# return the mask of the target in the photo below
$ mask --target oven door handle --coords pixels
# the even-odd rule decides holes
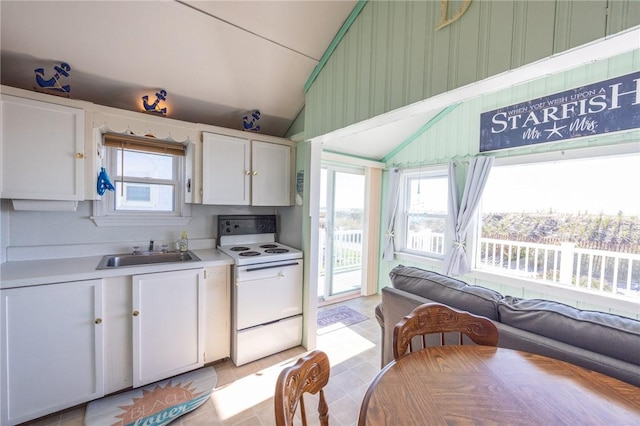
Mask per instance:
[[[246,269],[246,272],[250,272],[255,271],[282,267],[299,265],[299,263],[297,262],[293,262],[291,263],[282,264],[274,265],[257,267],[249,268]]]

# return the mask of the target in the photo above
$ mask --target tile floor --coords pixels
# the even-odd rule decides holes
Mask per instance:
[[[331,379],[324,393],[329,405],[330,426],[347,426],[356,425],[360,403],[369,384],[380,369],[380,330],[373,311],[380,300],[379,294],[350,300],[321,307],[320,310],[342,305],[348,306],[369,317],[365,321],[318,336],[317,347],[328,354],[331,365]],[[171,426],[229,426],[234,425],[251,426],[274,425],[273,393],[277,377],[282,368],[293,363],[306,352],[303,347],[298,347],[236,368],[230,360],[214,364],[218,377],[216,388],[207,402],[196,410],[172,422]],[[23,424],[31,426],[83,426],[85,409],[84,405]],[[318,424],[317,417],[310,416],[310,426]],[[307,406],[310,414],[317,405],[310,402]],[[107,425],[88,425],[93,426],[111,426]]]

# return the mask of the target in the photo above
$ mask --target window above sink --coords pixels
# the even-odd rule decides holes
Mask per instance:
[[[98,226],[186,225],[190,219],[190,207],[185,201],[185,191],[191,191],[191,181],[185,179],[186,162],[188,157],[189,145],[156,139],[114,134],[104,134],[101,151],[106,169],[111,172],[115,191],[107,191],[100,201],[94,201],[94,214],[92,218]]]

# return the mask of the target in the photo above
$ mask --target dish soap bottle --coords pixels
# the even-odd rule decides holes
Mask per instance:
[[[179,251],[182,252],[187,252],[188,250],[188,242],[187,233],[186,231],[182,231],[181,237],[179,241]]]

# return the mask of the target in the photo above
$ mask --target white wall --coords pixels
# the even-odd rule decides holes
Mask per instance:
[[[6,251],[8,244],[8,235],[9,230],[8,213],[8,200],[0,200],[0,263],[6,261]]]
[[[60,245],[118,243],[130,241],[147,241],[153,238],[158,244],[177,240],[182,230],[187,230],[190,240],[217,238],[217,216],[223,214],[278,214],[285,219],[280,221],[280,234],[292,236],[298,234],[300,229],[299,219],[290,219],[300,214],[291,213],[294,207],[274,208],[268,207],[191,205],[192,220],[185,227],[171,226],[157,226],[97,227],[90,218],[92,210],[92,202],[80,202],[75,212],[52,212],[18,211],[12,209],[10,200],[2,200],[2,207],[0,214],[2,249],[3,255],[7,249],[18,247],[56,246]],[[295,238],[289,237],[290,244],[299,248],[300,244],[293,244]],[[10,254],[8,258],[3,260],[12,260]]]
[[[277,213],[279,217],[278,226],[279,226],[278,239],[280,243],[300,249],[302,248],[302,206],[292,206],[294,207],[278,208]]]

